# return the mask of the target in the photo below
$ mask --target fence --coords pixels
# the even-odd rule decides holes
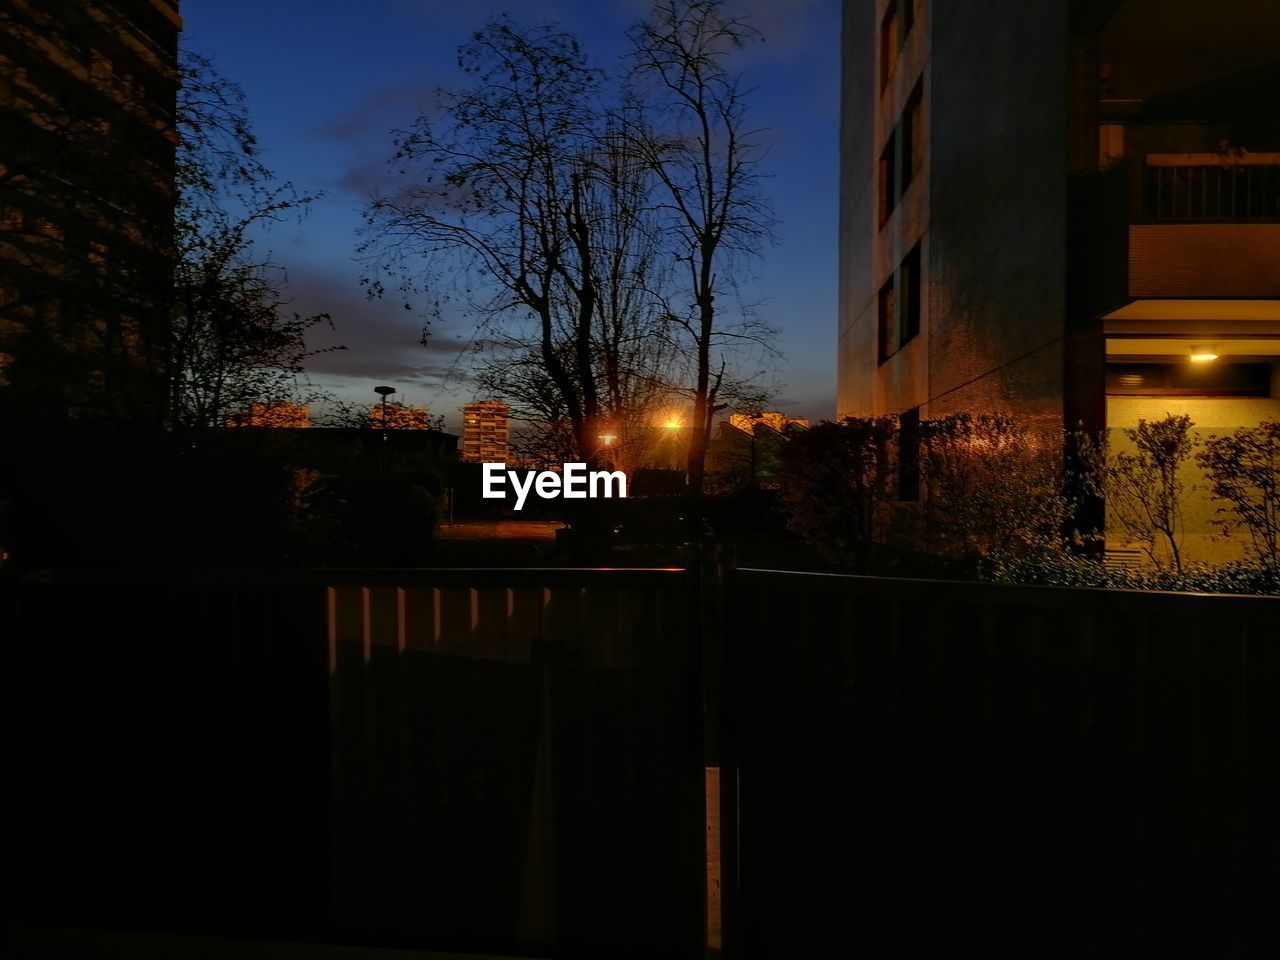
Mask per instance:
[[[0,611],[11,654],[14,793],[11,914],[26,921],[236,936],[592,956],[701,956],[705,938],[700,675],[687,576],[683,570],[571,571],[451,571],[133,579],[96,575],[11,585]]]
[[[1280,601],[894,580],[745,570],[433,570],[135,578],[97,574],[3,585],[0,612],[10,663],[10,915],[26,921],[569,956],[702,956],[704,946],[704,762],[719,763],[724,955],[940,956],[976,945],[987,954],[1144,953],[1171,946],[1224,956],[1259,949],[1280,884],[1273,868],[1280,850]]]
[[[825,955],[829,951],[877,956],[949,956],[965,945],[990,955],[1154,955],[1159,949],[1224,956],[1250,953],[1275,939],[1270,919],[1280,885],[1274,867],[1280,848],[1280,600],[940,583],[738,570],[727,595],[726,692],[721,796],[741,799],[722,808],[722,831],[740,842],[724,849],[726,949],[740,955]]]

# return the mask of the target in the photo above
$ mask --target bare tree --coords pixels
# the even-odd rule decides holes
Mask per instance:
[[[454,281],[480,318],[479,340],[491,337],[505,350],[514,344],[531,346],[555,398],[555,412],[568,419],[579,455],[590,460],[602,411],[593,355],[593,329],[599,297],[584,164],[595,141],[600,73],[588,65],[575,37],[550,24],[522,30],[503,18],[491,21],[460,49],[459,64],[475,81],[469,89],[443,93],[443,120],[420,115],[410,129],[397,135],[394,165],[412,180],[400,191],[374,197],[361,250],[370,268],[369,283],[375,295],[382,295],[384,278],[391,277],[405,296]],[[518,390],[518,380],[505,385]]]
[[[728,14],[720,0],[658,0],[648,18],[631,28],[631,81],[646,110],[646,125],[632,142],[660,183],[664,226],[681,269],[686,308],[672,306],[668,318],[687,350],[691,365],[690,392],[693,416],[688,462],[688,485],[695,495],[702,492],[707,448],[715,415],[723,408],[734,379],[730,359],[737,348],[749,345],[771,350],[773,331],[742,311],[731,319],[717,301],[732,289],[745,262],[757,255],[760,245],[773,239],[772,209],[760,189],[762,152],[747,122],[746,91],[741,76],[725,63],[733,51],[761,38],[749,24]]]
[[[1154,421],[1140,420],[1136,428],[1124,428],[1122,433],[1135,452],[1113,449],[1108,431],[1098,440],[1080,436],[1079,441],[1088,493],[1105,500],[1109,521],[1113,520],[1129,541],[1137,543],[1157,569],[1169,568],[1182,572],[1183,500],[1188,487],[1182,471],[1194,454],[1197,442],[1191,435],[1192,421],[1188,415],[1170,415]]]
[[[312,197],[298,193],[289,182],[280,182],[259,156],[241,88],[221,76],[207,59],[189,52],[182,55],[177,117],[179,140],[176,170],[178,201],[174,224],[175,256],[172,317],[168,353],[170,419],[176,430],[220,428],[228,417],[254,404],[297,399],[303,360],[317,352],[306,349],[305,332],[313,326],[330,321],[327,313],[304,317],[289,311],[281,287],[284,271],[255,255],[252,234],[260,225],[304,213]]]

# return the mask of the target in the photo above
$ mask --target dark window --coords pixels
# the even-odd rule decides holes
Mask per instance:
[[[919,444],[920,422],[919,406],[900,414],[899,420],[899,456],[898,460],[899,500],[914,501],[919,499],[920,480],[919,461]]]
[[[1174,363],[1109,363],[1106,368],[1106,394],[1111,395],[1185,396],[1246,396],[1265,397],[1270,395],[1271,365],[1266,363],[1231,363],[1221,360],[1211,363],[1197,364],[1182,360]]]
[[[900,264],[894,274],[878,292],[878,344],[879,362],[883,363],[920,333],[921,311],[924,289],[921,245],[918,241]]]
[[[895,279],[892,276],[880,290],[878,297],[878,336],[879,363],[883,363],[897,350],[897,344],[894,285]]]
[[[891,134],[885,147],[881,154],[879,164],[879,225],[883,226],[896,206],[898,199],[896,169],[897,164],[896,151],[896,134]]]
[[[880,39],[881,69],[880,80],[882,89],[886,86],[897,64],[902,41],[903,33],[899,16],[897,0],[890,1],[881,24]]]
[[[903,262],[899,270],[899,280],[900,294],[898,298],[901,321],[899,325],[899,346],[905,345],[920,332],[920,326],[922,291],[924,287],[922,281],[921,247],[918,241]]]
[[[904,44],[910,33],[916,17],[916,5],[919,0],[896,0],[896,5],[901,8],[901,43]]]
[[[923,76],[917,83],[904,109],[903,118],[899,127],[902,153],[901,166],[901,188],[904,193],[907,186],[921,169],[923,162],[924,132],[922,98]]]

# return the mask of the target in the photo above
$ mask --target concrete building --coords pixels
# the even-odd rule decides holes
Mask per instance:
[[[19,423],[40,408],[45,427],[54,422],[157,424],[163,419],[175,183],[178,5],[174,0],[4,0],[0,22],[0,248],[0,422]]]
[[[844,0],[842,88],[838,416],[895,414],[907,424],[960,411],[1012,413],[1054,429],[1124,427],[1168,413],[1189,413],[1203,431],[1280,417],[1280,5],[1272,0],[1042,0]],[[1218,359],[1193,364],[1192,352]]]
[[[506,462],[509,455],[509,407],[502,402],[489,400],[466,404],[463,409],[463,460],[469,462]]]
[[[762,425],[783,434],[790,427],[808,428],[809,424],[808,420],[804,418],[793,418],[779,411],[765,411],[757,413],[735,413],[731,414],[728,422],[731,427],[748,434],[752,433],[757,425]]]

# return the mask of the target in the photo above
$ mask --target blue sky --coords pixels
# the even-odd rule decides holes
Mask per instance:
[[[349,399],[375,401],[374,385],[396,385],[406,403],[428,406],[456,429],[460,405],[475,398],[464,378],[446,376],[471,331],[465,317],[453,316],[434,326],[429,347],[419,344],[420,322],[396,301],[369,303],[359,284],[361,265],[353,258],[361,209],[391,150],[390,130],[405,126],[432,102],[435,88],[459,84],[456,48],[491,16],[507,12],[520,22],[554,20],[574,31],[595,63],[610,69],[624,48],[624,31],[648,8],[644,0],[530,0],[522,3],[446,2],[439,0],[185,0],[183,45],[213,59],[220,71],[245,89],[265,162],[304,191],[324,191],[303,222],[276,224],[258,242],[288,273],[291,308],[303,313],[328,311],[336,326],[312,344],[343,343],[349,349],[313,358],[311,379]],[[728,0],[729,9],[750,19],[766,40],[738,57],[753,92],[749,117],[767,145],[766,182],[779,222],[779,244],[764,251],[752,287],[762,317],[781,330],[778,407],[796,415],[822,418],[834,415],[835,372],[839,7],[837,0]]]

